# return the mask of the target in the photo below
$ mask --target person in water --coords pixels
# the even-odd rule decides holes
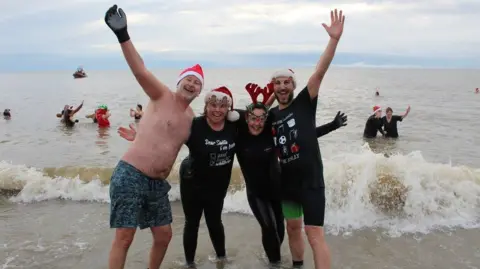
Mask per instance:
[[[375,94],[376,96],[380,96],[378,88],[377,87]]]
[[[238,135],[236,145],[236,153],[246,184],[247,200],[254,215],[261,227],[262,233],[262,243],[268,259],[271,265],[279,264],[281,260],[281,247],[284,237],[284,220],[282,212],[279,184],[280,180],[280,173],[278,160],[273,148],[273,142],[271,134],[271,126],[267,118],[268,106],[275,100],[269,97],[273,92],[266,87],[262,89],[255,84],[250,83],[245,86],[252,99],[252,103],[244,110],[237,109],[241,119],[237,121]],[[346,125],[347,117],[339,111],[333,121],[316,128],[316,136],[320,137]],[[194,172],[191,159],[188,157],[182,161],[180,172],[181,182],[185,182],[194,176]],[[119,131],[120,136],[130,141],[134,140],[136,132],[134,127],[131,123],[129,129],[120,126]],[[257,98],[259,94],[263,94],[263,101],[258,103]]]
[[[110,111],[108,110],[108,106],[104,104],[100,105],[98,107],[95,111],[95,121],[98,125],[100,127],[109,127],[110,125],[109,119],[111,115]]]
[[[11,117],[11,110],[7,108],[8,109],[5,109],[3,113],[4,119],[10,119]]]
[[[402,122],[405,117],[409,114],[410,110],[410,106],[409,105],[406,111],[403,115],[393,115],[393,111],[391,107],[387,107],[386,111],[386,115],[382,118],[383,128],[385,133],[385,137],[398,138],[399,134],[398,136],[397,122]]]
[[[136,120],[140,120],[143,115],[143,108],[141,104],[137,104],[135,111],[134,109],[130,109],[130,116],[134,118]]]
[[[124,268],[128,250],[133,240],[137,227],[141,229],[149,228],[152,232],[153,242],[150,252],[149,269],[156,269],[160,268],[172,236],[171,224],[172,220],[172,214],[168,194],[171,187],[166,179],[170,173],[179,151],[190,135],[193,113],[189,105],[200,93],[205,80],[201,66],[196,65],[183,71],[178,78],[176,92],[171,92],[169,88],[161,82],[146,68],[142,59],[130,39],[127,29],[127,18],[123,10],[114,5],[105,13],[105,22],[117,37],[124,56],[134,76],[150,100],[139,127],[137,136],[115,168],[110,181],[110,227],[116,230],[109,256],[109,269],[120,269]]]
[[[97,108],[96,110],[95,108],[94,113],[86,115],[85,117],[91,119],[92,119],[93,123],[97,123],[96,114]]]
[[[233,101],[231,93],[226,87],[220,87],[209,92],[205,97],[205,104],[203,116],[194,117],[191,128],[190,138],[185,143],[190,151],[188,157],[182,161],[180,169],[180,187],[181,201],[185,216],[185,222],[183,238],[183,243],[186,262],[188,267],[195,268],[195,256],[197,245],[198,231],[201,217],[204,213],[210,237],[218,259],[226,259],[225,236],[222,220],[222,213],[224,201],[230,181],[236,147],[237,131],[237,126],[234,122],[238,120],[240,116],[238,112],[233,109]],[[119,134],[124,138],[130,141],[134,141],[136,132],[131,124],[129,130],[123,127],[119,128]]]
[[[271,130],[271,118],[268,117],[268,107],[273,103],[274,99],[269,97],[273,95],[273,84],[270,83],[268,86],[262,89],[255,84],[250,83],[245,86],[251,97],[252,103],[239,115],[244,115],[238,122],[238,129],[239,133],[236,152],[238,160],[246,185],[247,200],[254,215],[260,225],[262,233],[262,243],[267,257],[271,265],[278,265],[281,261],[281,245],[283,241],[285,232],[284,219],[282,211],[280,177],[280,168],[277,156],[275,153]],[[342,113],[338,112],[333,121],[316,128],[316,136],[320,137],[346,125],[347,117]],[[256,101],[259,94],[263,94],[263,102]]]
[[[195,118],[192,123],[191,134],[186,144],[189,149],[189,155],[182,163],[180,171],[180,187],[181,201],[185,216],[185,222],[183,238],[183,243],[186,262],[189,267],[195,268],[195,256],[197,245],[198,232],[201,216],[205,214],[205,219],[211,240],[218,259],[226,259],[225,234],[222,219],[222,211],[230,180],[236,147],[237,131],[237,126],[234,122],[240,118],[238,112],[233,110],[233,100],[230,91],[225,87],[220,87],[209,92],[205,97],[205,105],[203,115]]]
[[[83,106],[84,101],[82,100],[81,104],[76,108],[74,110],[73,106],[65,105],[63,110],[55,115],[59,118],[61,118],[61,122],[65,124],[65,125],[69,127],[73,127],[75,124],[76,123],[80,122],[79,121],[74,119],[75,114],[80,111]]]
[[[365,126],[363,136],[365,138],[374,138],[377,136],[377,132],[380,132],[385,137],[385,133],[382,128],[383,127],[382,114],[382,110],[380,106],[374,106],[373,109],[373,115],[372,115],[368,118],[366,123]]]
[[[325,202],[325,185],[323,175],[323,165],[320,152],[319,144],[317,140],[315,122],[319,89],[323,79],[334,57],[337,46],[342,35],[345,18],[341,12],[331,11],[331,25],[322,24],[330,37],[328,44],[305,88],[294,98],[293,93],[297,85],[294,73],[291,69],[277,71],[272,75],[271,79],[274,84],[274,92],[279,105],[268,112],[272,118],[272,130],[275,148],[279,158],[281,167],[282,203],[283,214],[287,220],[287,230],[294,268],[303,266],[304,246],[302,234],[302,213],[305,231],[313,253],[315,268],[330,268],[330,254],[325,239],[324,228]]]

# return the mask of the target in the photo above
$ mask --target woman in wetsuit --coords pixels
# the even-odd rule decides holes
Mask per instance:
[[[385,133],[382,129],[383,124],[381,116],[382,116],[382,111],[380,106],[374,106],[373,108],[374,114],[369,117],[365,125],[363,136],[365,138],[374,138],[377,136],[377,132],[380,132],[384,137]]]
[[[409,105],[406,111],[403,115],[393,115],[393,110],[389,106],[386,110],[386,114],[387,115],[382,118],[382,122],[385,133],[385,137],[398,138],[399,134],[398,136],[397,122],[401,122],[408,115],[410,110],[410,106]]]

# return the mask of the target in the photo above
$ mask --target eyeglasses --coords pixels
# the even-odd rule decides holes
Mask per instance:
[[[260,116],[256,115],[252,113],[248,113],[247,121],[248,120],[250,122],[265,122],[266,118],[267,120],[267,116],[268,115],[264,114]]]

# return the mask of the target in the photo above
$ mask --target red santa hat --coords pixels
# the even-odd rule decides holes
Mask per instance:
[[[373,113],[375,114],[377,112],[382,110],[380,106],[377,105],[373,107]]]
[[[238,112],[233,109],[233,98],[231,93],[229,89],[224,86],[220,87],[212,90],[205,95],[205,103],[208,103],[209,101],[212,97],[216,97],[217,100],[220,100],[226,97],[228,101],[229,107],[230,105],[230,110],[227,115],[227,120],[234,122],[238,120],[240,116]]]
[[[193,66],[186,69],[181,72],[177,80],[177,86],[181,80],[187,76],[192,75],[199,79],[202,84],[202,88],[203,88],[204,82],[204,76],[202,68],[199,64],[197,64]]]
[[[277,78],[280,77],[290,77],[292,80],[294,88],[296,88],[297,83],[296,82],[296,78],[293,70],[291,69],[281,69],[283,70],[278,70],[275,72],[273,74],[271,78],[272,81]]]

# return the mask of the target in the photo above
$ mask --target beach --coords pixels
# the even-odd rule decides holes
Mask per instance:
[[[480,158],[480,134],[477,123],[480,116],[480,95],[473,93],[479,82],[479,70],[452,70],[353,68],[331,67],[321,87],[317,110],[317,126],[331,121],[339,110],[348,114],[348,125],[319,139],[323,159],[327,201],[325,222],[328,242],[332,255],[332,268],[480,268]],[[139,103],[146,107],[148,99],[129,71],[88,71],[88,78],[73,80],[70,71],[15,73],[0,73],[0,109],[11,108],[11,120],[0,119],[0,268],[108,268],[108,254],[114,233],[109,227],[109,180],[114,167],[130,144],[116,133],[117,128],[134,122],[128,111]],[[252,215],[247,202],[242,175],[236,162],[233,169],[230,189],[226,199],[223,216],[229,261],[223,268],[266,268],[266,260],[261,243],[260,227]],[[203,96],[209,89],[224,85],[232,90],[235,108],[243,108],[251,102],[243,86],[250,82],[265,85],[273,69],[211,69],[205,68],[205,90],[191,105],[197,115],[203,111]],[[189,152],[184,146],[168,179],[172,187],[168,197],[172,203],[174,235],[162,268],[183,268],[182,234],[184,217],[179,198],[178,171],[180,162]],[[412,108],[408,117],[399,124],[400,139],[377,139],[369,142],[362,138],[364,125],[374,105],[393,108],[394,114],[403,114],[409,104]],[[129,252],[126,268],[147,268],[151,236],[148,230],[139,230]],[[208,258],[214,253],[202,218],[197,255],[200,268],[221,268]],[[55,116],[67,104],[78,105],[83,99],[84,107],[76,116],[80,121],[74,128],[66,129]],[[100,129],[84,116],[92,113],[98,104],[107,104],[112,113],[110,129]],[[159,69],[152,72],[167,85],[173,88],[180,69]],[[296,68],[298,92],[305,86],[313,68]],[[283,267],[290,268],[291,260],[286,237],[282,247]],[[313,268],[310,248],[306,247],[305,268]],[[380,93],[379,97],[374,96],[376,87]]]

